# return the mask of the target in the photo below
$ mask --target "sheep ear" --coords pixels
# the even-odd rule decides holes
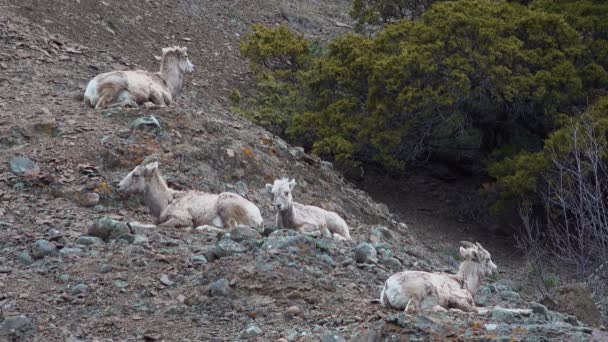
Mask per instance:
[[[187,47],[183,47],[179,50],[183,53],[186,53],[187,51]]]
[[[477,261],[481,260],[479,258],[480,255],[478,251],[476,250],[471,250],[470,253],[471,253],[471,257],[473,261]]]
[[[146,175],[150,175],[158,169],[158,162],[156,161],[145,166],[144,173]]]
[[[296,183],[295,179],[292,179],[289,183],[290,190],[293,191],[294,187],[295,187]]]
[[[467,249],[461,246],[459,250],[461,255],[465,260],[470,258],[471,256],[470,251]]]
[[[166,55],[171,49],[172,48],[162,48],[162,55]]]
[[[266,184],[265,186],[266,190],[270,193],[272,192],[273,186],[272,184]]]

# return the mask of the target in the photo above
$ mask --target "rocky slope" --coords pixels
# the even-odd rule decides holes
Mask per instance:
[[[243,62],[238,59],[237,42],[254,20],[270,23],[287,21],[309,34],[319,34],[318,27],[324,27],[323,38],[343,31],[344,15],[327,15],[336,12],[315,3],[156,1],[131,2],[82,0],[66,2],[14,1],[0,15],[0,247],[0,341],[132,341],[287,340],[291,341],[392,340],[600,340],[607,335],[601,330],[585,327],[572,316],[559,314],[522,300],[504,280],[484,286],[477,303],[491,309],[484,315],[466,315],[455,313],[408,315],[383,308],[375,301],[386,277],[402,268],[452,272],[457,263],[439,259],[420,244],[403,223],[398,223],[385,207],[345,181],[326,164],[226,111],[226,97],[232,87],[249,82]],[[159,230],[137,198],[120,197],[115,191],[115,184],[144,157],[152,153],[161,154],[161,169],[173,187],[238,192],[259,205],[269,228],[261,233],[242,227],[226,235],[199,229]],[[188,45],[198,72],[186,79],[186,87],[176,106],[168,109],[95,111],[84,107],[81,95],[89,78],[104,70],[155,66],[154,54],[162,47],[177,42]],[[302,236],[292,231],[273,231],[271,202],[264,192],[264,184],[284,175],[297,178],[296,199],[337,211],[348,219],[355,242],[343,243]],[[496,307],[531,308],[533,313],[518,316]]]

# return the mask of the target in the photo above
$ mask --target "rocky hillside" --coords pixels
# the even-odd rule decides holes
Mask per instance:
[[[0,14],[0,281],[0,341],[138,341],[281,340],[295,341],[472,340],[601,340],[608,336],[601,330],[586,327],[573,316],[549,311],[542,305],[525,302],[504,279],[482,288],[477,303],[488,308],[486,314],[470,315],[455,313],[408,315],[381,307],[376,301],[385,278],[402,269],[454,272],[457,262],[447,262],[430,253],[385,207],[341,178],[329,165],[227,111],[227,97],[232,88],[250,83],[244,62],[238,58],[238,42],[253,22],[277,23],[287,22],[310,35],[327,38],[347,31],[347,3],[228,1],[77,1],[9,1]],[[260,206],[269,229],[260,232],[244,227],[223,235],[201,229],[158,229],[138,199],[116,194],[115,184],[148,154],[161,154],[161,168],[172,187],[240,193]],[[97,73],[111,69],[156,68],[154,56],[166,45],[187,45],[197,71],[186,79],[184,92],[175,107],[159,110],[134,109],[94,111],[81,104],[85,83]],[[286,175],[298,180],[295,196],[300,202],[317,204],[345,216],[356,241],[347,244],[272,229],[273,212],[263,184]],[[519,316],[501,308],[531,308]]]

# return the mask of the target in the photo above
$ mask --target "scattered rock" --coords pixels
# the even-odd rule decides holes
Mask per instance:
[[[28,158],[20,156],[11,158],[9,163],[11,172],[16,175],[21,177],[28,176],[32,176],[40,173],[40,168],[38,165]]]
[[[112,272],[113,268],[111,265],[107,264],[103,264],[100,268],[100,273],[105,274]]]
[[[536,314],[546,319],[547,318],[549,317],[549,310],[544,305],[537,303],[531,303],[530,308],[534,314]]]
[[[493,321],[504,323],[514,323],[515,321],[515,316],[513,312],[503,308],[498,307],[493,310],[491,316]]]
[[[100,198],[100,196],[96,193],[92,192],[88,192],[88,193],[81,194],[78,199],[79,199],[79,204],[83,207],[93,207],[99,204]]]
[[[340,336],[336,334],[331,333],[325,335],[321,338],[321,342],[346,342],[346,340]]]
[[[247,250],[241,245],[239,243],[227,238],[222,238],[217,244],[214,249],[214,252],[217,258],[221,258],[240,253],[243,253]]]
[[[200,265],[208,263],[208,261],[204,255],[195,255],[191,257],[191,259],[192,263],[196,265]]]
[[[160,277],[161,284],[162,283],[167,286],[172,286],[176,283],[169,279],[168,275],[164,274]]]
[[[388,267],[388,268],[396,270],[397,269],[401,269],[402,265],[401,263],[398,259],[391,257],[392,258],[384,259],[380,260],[380,264],[381,264]]]
[[[22,264],[26,266],[32,265],[34,261],[33,259],[28,252],[24,251],[25,252],[20,253],[18,257],[18,261]]]
[[[58,277],[60,281],[64,283],[68,283],[69,282],[71,278],[69,274],[62,274]]]
[[[154,115],[150,115],[150,116],[138,118],[130,123],[130,129],[135,130],[135,129],[144,131],[152,133],[158,136],[162,134],[160,122]]]
[[[95,236],[80,236],[76,241],[75,243],[79,245],[89,246],[100,245],[105,245],[104,241],[100,238]]]
[[[84,255],[84,251],[80,248],[63,248],[59,251],[60,253],[60,255],[65,256],[75,255],[76,256],[80,256]]]
[[[373,227],[369,238],[370,242],[374,243],[389,242],[393,239],[392,233],[391,232],[388,228],[384,226],[379,225],[374,227]]]
[[[517,293],[513,291],[503,291],[499,292],[499,294],[500,297],[505,300],[517,300],[521,299],[520,295]]]
[[[15,337],[19,338],[14,341],[21,340],[25,337],[33,333],[35,328],[31,319],[24,315],[17,316],[10,316],[3,319],[0,323],[0,340],[5,341],[13,341],[14,336]]]
[[[375,248],[371,244],[367,243],[361,243],[354,247],[355,257],[355,261],[358,263],[373,263],[377,261],[377,252]]]
[[[37,260],[41,259],[47,256],[55,255],[57,252],[55,245],[46,240],[40,240],[36,241],[35,245],[32,250],[32,257]]]
[[[214,297],[227,297],[230,291],[229,282],[224,278],[222,278],[214,282],[209,285],[209,291],[211,296]]]
[[[118,288],[122,289],[128,287],[129,283],[127,281],[121,280],[116,280],[114,283],[114,285]]]
[[[246,240],[256,240],[261,238],[261,235],[254,229],[247,226],[239,225],[231,230],[228,234],[230,239],[236,242],[240,242]]]
[[[82,294],[85,294],[88,290],[88,286],[84,284],[81,283],[76,285],[71,289],[71,293],[74,297],[75,296]]]
[[[51,115],[50,111],[46,108],[41,109],[41,115],[37,116],[31,124],[27,127],[30,132],[34,134],[43,134],[51,136],[57,136],[59,132],[59,127],[55,117]]]
[[[240,338],[244,339],[248,339],[256,337],[262,334],[263,332],[259,327],[255,325],[251,325],[240,333]]]
[[[286,315],[291,316],[303,316],[303,312],[302,311],[299,307],[294,305],[290,307],[285,311]]]
[[[98,220],[89,227],[87,234],[91,236],[98,237],[106,241],[117,238],[123,235],[131,233],[126,223],[118,221],[105,217]]]

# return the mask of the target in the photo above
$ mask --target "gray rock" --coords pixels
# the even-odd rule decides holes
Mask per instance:
[[[63,248],[60,250],[60,254],[63,256],[67,256],[72,255],[81,256],[85,254],[83,250],[80,248]]]
[[[131,234],[123,234],[116,237],[116,241],[119,242],[125,241],[128,244],[133,244],[135,241],[135,235]]]
[[[49,241],[45,240],[40,240],[36,241],[35,245],[32,250],[32,257],[37,260],[49,256],[57,254],[57,249],[56,251],[55,245],[51,244]]]
[[[393,240],[393,235],[390,230],[387,227],[380,225],[373,227],[370,236],[370,240],[372,243],[389,242]]]
[[[111,265],[107,264],[103,264],[100,269],[100,273],[105,274],[112,272],[113,268]]]
[[[150,115],[146,117],[141,117],[135,120],[130,123],[130,129],[135,130],[135,129],[150,132],[156,135],[161,135],[161,125],[159,120],[153,115]]]
[[[58,277],[60,281],[64,283],[68,283],[69,282],[71,278],[69,274],[62,274]]]
[[[324,253],[322,254],[317,255],[317,258],[321,260],[327,264],[333,267],[335,266],[335,262],[334,262],[333,258],[332,258],[328,255]]]
[[[136,245],[149,243],[149,241],[148,237],[139,234],[135,234],[134,236],[133,234],[133,241],[132,243]]]
[[[18,261],[22,264],[26,266],[32,265],[34,261],[33,259],[28,252],[24,251],[25,252],[20,253],[18,257]]]
[[[243,253],[247,250],[237,242],[226,238],[219,241],[215,247],[214,251],[217,258],[221,258],[229,256],[235,254]]]
[[[76,285],[71,289],[71,293],[73,296],[77,296],[77,295],[86,293],[88,290],[88,286],[84,284],[81,283]]]
[[[234,241],[239,242],[247,240],[256,240],[261,238],[261,235],[255,230],[247,226],[239,225],[231,230],[228,234],[230,239]]]
[[[40,173],[40,167],[30,159],[22,156],[18,156],[11,159],[9,163],[11,172],[16,175],[21,177],[26,176],[31,176]]]
[[[204,255],[195,255],[191,257],[191,259],[192,263],[196,265],[200,265],[208,263],[208,261]]]
[[[361,243],[354,247],[355,261],[358,263],[374,263],[377,259],[377,252],[375,248],[371,244],[367,243]]]
[[[400,269],[402,266],[401,262],[398,259],[394,258],[390,257],[392,258],[384,259],[380,260],[380,264],[384,265],[391,269]]]
[[[510,323],[514,323],[515,321],[515,317],[514,313],[508,310],[499,307],[494,309],[491,316],[492,320],[496,322]]]
[[[118,237],[126,234],[130,234],[130,230],[126,223],[118,221],[105,217],[98,220],[89,227],[87,234],[90,236],[98,237],[106,241],[118,238]]]
[[[346,342],[345,339],[340,336],[336,334],[331,333],[325,335],[321,338],[321,342]]]
[[[129,283],[127,281],[121,280],[116,280],[114,283],[114,285],[118,288],[122,289],[128,287]]]
[[[258,336],[262,334],[264,332],[259,327],[255,325],[251,325],[240,333],[240,338],[245,339],[250,339]]]
[[[222,278],[214,282],[209,285],[209,291],[211,296],[214,297],[225,297],[229,295],[230,289],[229,282],[224,278]]]
[[[100,200],[100,196],[96,193],[92,192],[88,192],[88,193],[81,194],[78,198],[79,204],[83,207],[94,207],[98,205]]]
[[[89,246],[96,245],[105,245],[104,241],[100,238],[95,236],[80,236],[76,241],[75,243],[79,245]]]
[[[531,303],[530,308],[534,314],[536,314],[544,318],[548,318],[549,316],[549,311],[544,305],[537,303]]]
[[[315,248],[316,244],[314,239],[310,237],[306,236],[294,231],[275,231],[265,240],[263,246],[262,244],[262,249],[266,250],[275,249],[287,249],[291,247],[306,248]],[[286,234],[289,236],[281,236],[281,234]]]
[[[10,335],[14,336],[19,337],[16,341],[21,339],[26,335],[33,333],[35,328],[33,324],[32,320],[24,315],[20,315],[18,316],[13,316],[5,317],[0,324],[0,340],[5,341],[5,337],[10,337],[6,341],[13,341]]]
[[[498,293],[500,297],[505,300],[517,300],[521,299],[519,294],[513,291],[502,291]]]
[[[163,274],[160,278],[161,283],[162,283],[167,286],[172,286],[176,283],[175,282],[170,280],[168,276],[169,275]]]

